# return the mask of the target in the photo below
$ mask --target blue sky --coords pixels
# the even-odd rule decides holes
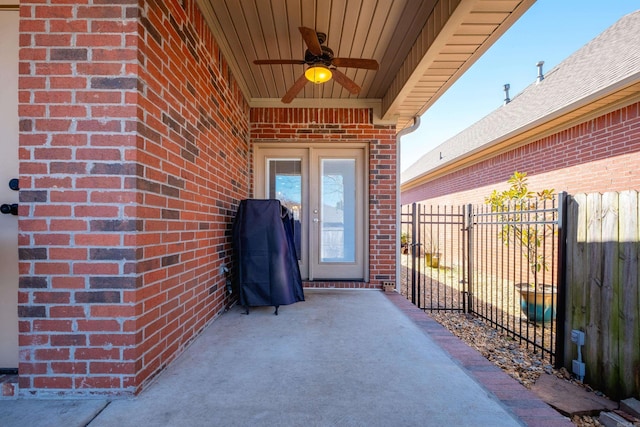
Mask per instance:
[[[623,16],[640,8],[640,0],[537,0],[523,16],[421,117],[421,126],[415,131],[401,139],[401,170],[405,170],[422,156],[502,105],[504,98],[503,84],[510,84],[510,97],[513,97],[535,81],[537,74],[536,62],[544,61],[543,71],[547,72],[609,27]]]

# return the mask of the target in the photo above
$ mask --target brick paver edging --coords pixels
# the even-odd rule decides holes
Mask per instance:
[[[412,303],[398,293],[385,293],[389,300],[393,303],[425,333],[430,337],[480,384],[526,425],[532,427],[571,427],[575,424],[541,400],[537,396],[484,357],[477,350],[470,347]]]

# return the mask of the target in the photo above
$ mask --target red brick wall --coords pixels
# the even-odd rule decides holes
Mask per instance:
[[[370,236],[369,249],[369,283],[345,282],[317,283],[319,287],[333,286],[337,287],[380,288],[383,281],[395,281],[396,183],[396,126],[373,124],[372,110],[364,108],[327,108],[323,109],[303,108],[252,108],[250,119],[250,131],[251,143],[279,141],[286,145],[298,142],[367,142],[369,146],[369,232]],[[312,282],[306,286],[317,286]]]
[[[192,0],[174,2],[123,0],[93,4],[72,4],[63,0],[45,2],[21,1],[20,44],[20,248],[20,393],[24,395],[117,393],[135,393],[184,349],[197,333],[228,304],[220,267],[230,263],[230,223],[239,199],[248,197],[248,107],[242,96]]]
[[[212,318],[221,313],[229,303],[225,288],[225,277],[219,268],[231,264],[230,225],[239,200],[248,196],[247,142],[249,109],[227,66],[195,2],[191,0],[183,2],[149,2],[150,8],[141,18],[138,118],[138,188],[141,199],[135,216],[144,220],[143,233],[137,233],[136,243],[139,253],[138,271],[140,275],[135,310],[140,313],[135,330],[143,337],[136,350],[135,359],[141,368],[136,379],[136,385],[148,380],[174,358]]]
[[[367,141],[370,148],[370,282],[359,287],[379,287],[382,281],[395,280],[395,127],[374,125],[370,109],[254,109],[249,117],[249,108],[193,1],[117,0],[75,5],[65,0],[21,1],[20,53],[20,290],[19,294],[20,392],[24,396],[118,394],[135,394],[180,353],[206,325],[232,302],[226,297],[221,266],[231,264],[230,227],[238,201],[251,195],[249,123],[252,127],[251,141]]]
[[[637,167],[640,162],[640,103],[635,103],[518,148],[452,173],[402,193],[401,199],[403,204],[427,200],[431,203],[454,205],[468,203],[483,203],[484,197],[489,195],[494,188],[500,190],[507,187],[506,180],[516,171],[529,173],[529,188],[535,191],[546,188],[554,188],[556,192],[565,191],[570,194],[627,190],[640,188],[640,172]]]

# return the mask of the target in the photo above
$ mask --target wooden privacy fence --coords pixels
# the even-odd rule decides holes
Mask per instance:
[[[640,216],[638,191],[634,191],[586,194],[580,194],[570,197],[567,210],[567,233],[566,278],[567,283],[564,356],[565,366],[571,371],[572,361],[578,357],[577,346],[571,340],[571,330],[585,331],[585,343],[582,349],[582,358],[586,366],[585,382],[615,399],[620,399],[632,396],[640,397],[640,288],[639,284]]]

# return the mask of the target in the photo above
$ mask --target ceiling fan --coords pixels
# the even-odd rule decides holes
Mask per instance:
[[[310,66],[288,90],[282,99],[282,103],[290,103],[309,81],[319,84],[334,78],[336,82],[340,84],[353,94],[358,94],[361,89],[356,83],[335,67],[344,67],[377,70],[379,66],[377,61],[373,59],[345,58],[334,57],[333,51],[328,47],[323,45],[326,40],[326,34],[306,27],[298,27],[307,47],[304,60],[282,59],[255,60],[254,64],[260,65],[283,64],[305,64]]]

